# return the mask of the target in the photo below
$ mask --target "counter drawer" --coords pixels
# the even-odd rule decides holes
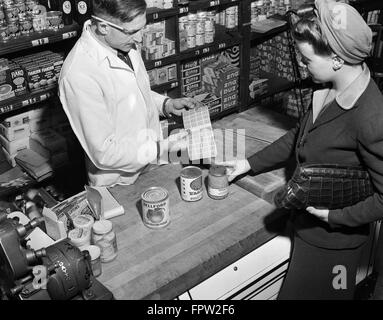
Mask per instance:
[[[270,277],[277,277],[280,273],[284,273],[287,267],[290,251],[291,243],[289,237],[277,236],[263,245],[217,273],[211,277],[189,290],[190,299],[197,300],[205,299],[209,300],[235,298],[238,292],[253,283],[267,274],[271,272],[273,275]],[[275,274],[274,271],[279,270],[281,265],[285,265],[284,270],[282,269]]]

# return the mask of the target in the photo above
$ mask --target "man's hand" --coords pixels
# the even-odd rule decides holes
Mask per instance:
[[[192,109],[196,107],[202,106],[202,104],[197,100],[193,98],[186,98],[170,99],[166,102],[165,107],[165,111],[169,114],[171,113],[178,116],[182,115],[182,113],[186,110]]]
[[[311,214],[312,214],[321,220],[326,222],[328,223],[329,210],[327,209],[317,209],[313,207],[307,207],[306,210],[308,212]]]
[[[220,162],[215,162],[216,165],[221,165],[227,167],[227,173],[229,182],[233,180],[238,176],[247,172],[251,169],[250,165],[247,159],[243,159],[241,160],[236,160]]]

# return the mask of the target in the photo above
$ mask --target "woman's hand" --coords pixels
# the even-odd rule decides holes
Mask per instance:
[[[229,182],[236,178],[238,176],[247,172],[251,169],[250,165],[247,159],[244,159],[240,160],[236,160],[220,162],[215,162],[214,164],[223,166],[227,167],[227,171],[228,179]]]
[[[313,207],[307,207],[306,210],[308,212],[311,214],[312,214],[321,220],[327,222],[328,224],[329,209],[317,209]]]

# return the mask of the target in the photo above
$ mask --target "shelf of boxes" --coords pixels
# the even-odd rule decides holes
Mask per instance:
[[[0,50],[0,55],[2,55],[20,51],[26,49],[53,43],[72,38],[77,37],[80,28],[78,24],[74,23],[75,24],[64,26],[57,31],[47,30],[40,32],[34,32],[27,35],[23,35],[15,39],[11,39],[6,42],[1,43]]]
[[[26,94],[21,97],[16,97],[6,101],[3,103],[0,102],[0,115],[2,115],[18,109],[19,109],[42,102],[56,95],[57,91],[57,86],[51,86],[53,87],[48,87],[32,93]]]

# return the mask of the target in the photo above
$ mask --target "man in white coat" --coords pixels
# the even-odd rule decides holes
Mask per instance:
[[[186,134],[176,139],[161,139],[159,116],[180,115],[183,110],[195,107],[198,102],[191,98],[170,99],[151,90],[148,76],[140,53],[136,50],[135,43],[141,42],[143,29],[146,24],[146,0],[93,0],[93,18],[85,22],[81,36],[65,60],[59,79],[59,96],[72,128],[85,152],[89,184],[95,186],[112,186],[118,184],[133,184],[148,164],[153,163],[168,152],[186,148]]]

